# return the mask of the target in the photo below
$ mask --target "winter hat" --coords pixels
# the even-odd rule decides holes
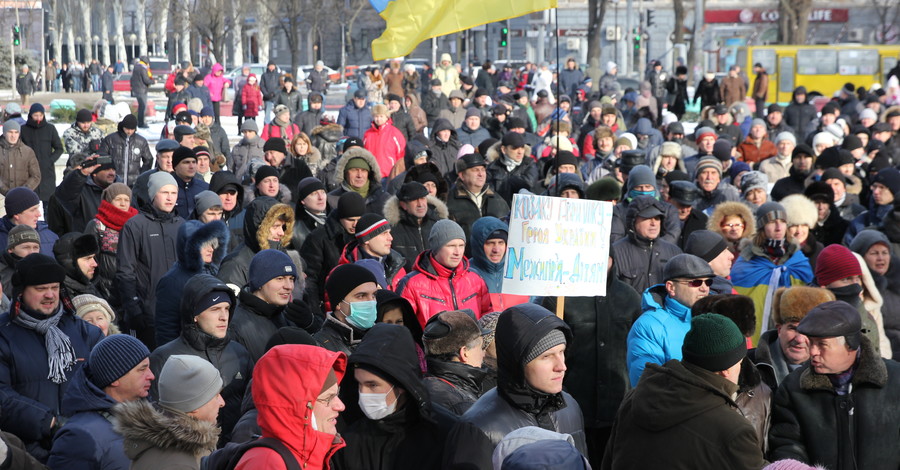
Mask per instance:
[[[481,117],[481,113],[479,109],[474,107],[470,107],[466,112],[465,116],[466,118],[473,117]]]
[[[664,179],[667,183],[671,185],[674,181],[686,181],[690,182],[691,180],[690,176],[686,172],[679,170],[674,170],[669,172],[665,175]]]
[[[792,194],[782,199],[780,202],[785,209],[787,216],[786,222],[788,227],[801,225],[805,225],[811,229],[817,226],[818,215],[816,206],[811,200],[804,195],[800,194]]]
[[[721,176],[723,172],[723,166],[721,161],[717,157],[711,156],[704,156],[699,159],[695,172],[694,176],[695,180],[705,168],[712,168],[716,169]]]
[[[8,233],[7,246],[7,250],[10,250],[19,245],[24,243],[31,242],[40,244],[41,242],[39,235],[35,229],[27,225],[21,224],[13,227]]]
[[[712,372],[724,371],[735,365],[746,356],[747,348],[746,340],[736,324],[727,317],[713,313],[707,313],[691,318],[691,327],[685,336],[682,348],[683,361],[690,363]]]
[[[164,364],[157,380],[158,394],[158,404],[164,408],[184,413],[188,413],[197,410],[217,396],[223,388],[223,381],[217,369],[212,364],[198,356],[190,355],[172,355]]]
[[[25,286],[32,286],[55,283],[62,283],[65,279],[66,275],[65,270],[54,258],[40,253],[32,253],[21,260],[16,264],[16,268],[11,280],[14,287],[19,293]]]
[[[617,69],[617,64],[612,61],[608,61],[606,65],[606,72],[610,74],[616,69]]]
[[[220,290],[212,290],[206,294],[200,299],[193,304],[193,316],[195,317],[199,315],[209,308],[220,303],[225,302],[232,306],[232,296],[227,294]]]
[[[88,361],[91,382],[99,388],[103,389],[125,375],[150,355],[149,349],[139,340],[132,336],[125,334],[115,334],[104,338],[96,344],[90,353]]]
[[[548,350],[558,345],[567,343],[565,335],[563,331],[559,329],[553,329],[537,342],[532,347],[528,353],[524,358],[522,364],[523,366],[535,359]]]
[[[280,179],[278,170],[274,167],[269,165],[263,165],[258,168],[253,177],[255,183],[258,183],[269,177],[275,177]]]
[[[665,264],[663,275],[664,281],[670,281],[676,279],[694,279],[713,278],[715,274],[707,262],[703,259],[695,255],[686,253],[682,253],[673,257]]]
[[[870,108],[865,108],[859,113],[858,117],[860,121],[864,119],[872,119],[877,121],[878,117],[875,111]]]
[[[429,193],[427,188],[421,183],[413,180],[412,182],[404,183],[397,193],[398,200],[402,202],[408,202],[427,197]]]
[[[691,308],[691,315],[695,317],[707,313],[714,313],[724,316],[734,322],[744,337],[750,337],[755,333],[756,327],[756,322],[755,307],[753,299],[744,295],[721,294],[719,295],[709,295],[698,300]]]
[[[741,191],[744,196],[752,190],[757,189],[761,189],[768,194],[768,177],[765,173],[758,171],[750,171],[741,176]]]
[[[824,202],[832,205],[834,201],[834,192],[830,185],[823,181],[817,181],[812,183],[804,189],[804,194],[810,199],[815,202]]]
[[[794,286],[789,288],[781,287],[776,292],[772,302],[772,318],[775,323],[781,325],[802,320],[813,307],[826,302],[835,300],[835,295],[830,291],[821,287],[799,286]]]
[[[339,219],[351,218],[356,217],[360,217],[366,212],[366,202],[358,193],[352,192],[347,192],[339,197],[337,207],[337,214]]]
[[[610,176],[606,176],[597,180],[588,186],[586,192],[586,198],[591,200],[600,201],[609,201],[618,200],[621,196],[621,187],[618,181],[614,178]]]
[[[131,200],[132,196],[132,190],[126,184],[117,182],[111,184],[106,188],[103,191],[101,195],[102,199],[110,203],[119,195],[127,195]]]
[[[353,263],[340,265],[332,270],[332,271],[327,277],[325,284],[325,289],[332,308],[336,307],[353,289],[365,283],[371,282],[377,284],[377,279],[369,270],[362,266]]]
[[[72,303],[76,310],[76,315],[81,318],[90,312],[99,311],[103,312],[112,326],[112,322],[116,319],[116,315],[113,309],[105,299],[89,294],[82,294],[72,298]]]
[[[669,183],[669,198],[685,206],[692,206],[700,197],[700,191],[693,182],[682,180],[677,180]]]
[[[570,151],[560,150],[562,151],[557,152],[556,158],[554,164],[559,166],[566,165],[571,165],[578,169],[580,165],[579,159]]]
[[[767,126],[766,123],[763,119],[759,118],[754,118],[751,123],[751,128],[756,126],[760,126],[764,128],[768,127]]]
[[[704,138],[708,136],[715,138],[717,138],[717,135],[713,128],[707,127],[700,127],[695,133],[695,140],[697,144]]]
[[[836,179],[846,184],[848,183],[847,176],[842,173],[839,169],[833,167],[825,170],[822,174],[819,179],[820,181],[825,182],[832,179]]]
[[[204,156],[208,158],[210,158],[210,151],[208,147],[201,145],[199,145],[192,148],[194,152],[196,157],[199,159],[200,156]]]
[[[14,115],[21,114],[22,110],[20,105],[18,103],[14,102],[9,102],[11,103],[8,103],[5,110],[8,115]]]
[[[694,255],[709,263],[721,254],[727,248],[727,244],[723,236],[719,233],[707,230],[694,230],[689,236],[685,243],[684,249],[684,253]]]
[[[847,247],[837,244],[833,244],[824,248],[820,253],[817,260],[814,275],[819,286],[826,287],[833,282],[842,279],[852,276],[862,276],[862,270],[859,261]]]
[[[212,191],[208,190],[204,190],[194,196],[195,206],[195,211],[197,215],[201,215],[209,209],[217,206],[221,207],[223,204],[220,196]]]
[[[280,138],[270,138],[264,143],[263,151],[266,152],[271,150],[280,152],[287,155],[286,145],[284,139]]]
[[[713,151],[713,155],[719,160],[723,162],[728,161],[732,159],[732,154],[733,146],[730,140],[726,139],[718,139],[714,144]]]
[[[248,273],[248,285],[251,292],[255,292],[262,288],[264,284],[277,277],[284,276],[297,276],[297,269],[290,257],[285,253],[281,251],[273,249],[266,249],[260,251],[254,255],[250,263]]]
[[[240,128],[240,132],[251,131],[258,133],[259,132],[257,123],[253,119],[248,119],[243,122]]]
[[[205,106],[201,109],[200,113],[200,117],[213,117],[215,116],[213,108],[210,106]]]
[[[383,104],[376,104],[372,109],[371,113],[373,117],[376,116],[389,116],[390,114],[388,108]]]
[[[775,139],[774,142],[776,145],[785,140],[789,141],[794,145],[798,144],[796,138],[792,132],[785,131],[778,134]]]
[[[356,168],[360,168],[369,171],[373,170],[372,169],[368,161],[364,158],[360,156],[355,156],[350,158],[345,166],[345,171]]]
[[[884,169],[878,172],[873,180],[873,184],[878,183],[887,187],[893,194],[897,194],[900,189],[900,171],[893,167]]]
[[[792,159],[797,158],[804,156],[808,156],[815,159],[816,157],[814,150],[810,147],[804,143],[799,143],[795,148],[792,153]]]
[[[441,219],[432,226],[428,239],[428,248],[433,252],[437,251],[452,240],[460,239],[466,242],[466,237],[462,228],[455,222],[449,219]]]
[[[875,244],[881,243],[891,251],[891,244],[887,236],[882,231],[871,229],[867,229],[861,231],[854,237],[849,246],[852,251],[860,255],[864,255]]]
[[[180,146],[173,152],[172,159],[172,164],[173,168],[179,165],[183,160],[188,159],[194,159],[196,162],[197,156],[194,150],[190,148],[184,146]]]
[[[10,131],[21,131],[21,126],[15,119],[9,119],[3,123],[3,133],[5,134]]]
[[[155,199],[157,193],[162,187],[170,185],[177,187],[177,183],[174,177],[170,173],[159,171],[154,173],[149,177],[148,188],[148,192],[151,200]]]
[[[81,123],[87,122],[91,122],[93,119],[91,111],[87,109],[80,109],[76,114],[76,122]]]
[[[660,148],[659,156],[671,156],[676,158],[681,159],[683,155],[683,151],[681,145],[677,143],[673,142],[664,142]]]
[[[757,230],[762,231],[767,223],[772,221],[779,220],[787,221],[787,213],[784,207],[780,203],[770,201],[763,204],[756,210],[756,216]]]
[[[628,175],[626,186],[627,191],[632,191],[636,187],[640,185],[650,185],[656,188],[657,186],[655,174],[647,165],[637,165],[632,168]]]
[[[807,336],[815,338],[823,338],[844,336],[857,337],[856,341],[847,340],[847,345],[853,349],[859,345],[858,338],[861,334],[861,319],[858,309],[843,301],[837,300],[824,303],[812,308],[806,316],[800,322],[797,327],[798,332]]]
[[[374,238],[384,232],[391,230],[391,226],[385,218],[381,214],[367,213],[360,217],[356,225],[355,235],[360,245]]]
[[[11,217],[12,216],[17,215],[41,203],[41,202],[37,194],[32,190],[24,186],[20,186],[12,189],[7,193],[5,201],[5,207],[7,215]]]
[[[525,143],[524,139],[521,134],[514,132],[508,132],[502,137],[501,145],[505,147],[518,148],[524,147]]]
[[[318,190],[324,190],[326,189],[323,183],[317,178],[310,176],[302,179],[298,184],[296,193],[297,197],[297,201],[302,201],[310,194]]]
[[[33,103],[30,108],[29,113],[29,115],[31,115],[38,112],[43,113],[45,113],[45,109],[43,105],[40,103]]]
[[[132,114],[126,114],[122,119],[118,126],[124,129],[137,129],[137,121],[136,117]]]

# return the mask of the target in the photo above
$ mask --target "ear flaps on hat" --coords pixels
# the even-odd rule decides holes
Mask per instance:
[[[73,259],[75,260],[92,255],[95,255],[99,253],[99,245],[96,237],[92,234],[86,234],[74,240],[72,248],[73,250]]]

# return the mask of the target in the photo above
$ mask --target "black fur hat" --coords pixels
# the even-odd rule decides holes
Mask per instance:
[[[751,336],[755,333],[756,325],[755,307],[753,301],[750,297],[742,295],[721,294],[708,296],[697,301],[692,308],[692,317],[706,313],[716,313],[724,316],[732,320],[738,327],[744,336]]]

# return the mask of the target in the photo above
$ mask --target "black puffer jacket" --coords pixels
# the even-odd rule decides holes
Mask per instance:
[[[478,368],[459,362],[450,362],[431,357],[426,358],[428,373],[424,380],[430,396],[433,403],[440,405],[459,416],[463,415],[478,399],[483,393],[482,383],[490,372],[485,367]]]
[[[220,392],[225,402],[225,406],[219,410],[218,423],[222,429],[219,444],[229,442],[231,432],[241,415],[241,405],[251,377],[253,365],[249,354],[245,347],[227,337],[217,338],[201,330],[194,321],[194,306],[211,292],[218,292],[232,304],[228,312],[233,315],[236,303],[235,293],[218,279],[208,274],[200,274],[191,278],[185,285],[180,308],[182,328],[179,337],[157,348],[150,356],[151,370],[156,378],[171,355],[191,355],[201,357],[215,366],[222,378],[224,387]],[[154,380],[151,387],[151,395],[157,399],[158,380]]]
[[[63,153],[63,145],[55,126],[43,119],[39,123],[33,120],[30,113],[26,124],[21,127],[21,141],[33,150],[37,158],[41,174],[40,182],[35,191],[42,201],[48,201],[53,194],[56,187],[56,178],[55,163]]]
[[[326,219],[325,226],[317,228],[311,232],[302,245],[299,252],[306,264],[305,271],[307,278],[306,290],[308,301],[312,309],[321,316],[325,316],[323,308],[325,279],[332,269],[337,266],[344,246],[356,237],[346,232],[339,220],[337,212],[333,211]]]
[[[393,238],[392,249],[400,253],[406,260],[405,268],[408,273],[412,270],[416,257],[427,248],[426,244],[432,227],[437,221],[447,218],[449,213],[446,205],[438,199],[429,195],[427,199],[429,207],[427,213],[420,223],[414,216],[400,208],[398,197],[392,196],[386,203],[384,209],[384,217],[391,225],[391,234]]]
[[[133,187],[139,175],[151,169],[153,158],[147,140],[137,133],[126,137],[120,122],[117,132],[107,135],[101,142],[100,152],[111,156],[117,172],[123,183]]]
[[[808,364],[791,373],[779,387],[774,399],[772,425],[769,435],[770,460],[792,458],[803,462],[820,464],[832,469],[862,469],[883,470],[900,468],[900,448],[897,444],[897,433],[900,428],[900,407],[896,406],[896,398],[900,392],[900,363],[880,358],[866,337],[862,337],[861,350],[851,382],[852,391],[844,396],[837,395],[831,381],[827,376],[815,373]]]
[[[784,109],[783,119],[786,124],[795,130],[796,136],[799,142],[807,136],[800,135],[810,122],[816,119],[817,113],[816,107],[809,103],[809,96],[805,87],[799,86],[792,92],[792,99],[788,106]],[[795,100],[798,93],[806,94],[806,101],[799,103]]]
[[[283,87],[278,93],[274,101],[275,106],[276,105],[282,104],[288,107],[291,117],[303,110],[302,109],[301,101],[302,101],[301,93],[295,87],[289,92]]]
[[[415,345],[409,330],[402,326],[380,323],[371,328],[348,361],[348,368],[361,368],[374,371],[385,379],[404,391],[406,398],[405,404],[391,415],[376,421],[369,419],[362,414],[358,404],[358,384],[351,373],[346,375],[341,388],[341,398],[348,408],[341,416],[348,425],[339,427],[340,434],[346,441],[354,443],[337,452],[332,461],[333,468],[340,470],[358,469],[363,468],[371,470],[434,469],[440,468],[444,446],[448,432],[454,420],[446,411],[434,405],[423,382]]]
[[[654,240],[649,240],[637,234],[634,229],[635,218],[641,211],[650,206],[655,206],[661,211],[665,210],[662,203],[649,196],[644,196],[633,199],[628,208],[625,221],[628,232],[626,237],[612,244],[611,248],[612,256],[616,260],[615,267],[616,276],[641,294],[647,288],[663,281],[663,269],[668,260],[682,252],[676,245],[661,239],[665,234],[665,225],[661,226],[660,237]]]
[[[587,454],[581,409],[573,397],[565,392],[550,395],[536,390],[527,383],[524,371],[524,358],[532,348],[552,330],[559,329],[565,334],[568,344],[572,342],[572,332],[563,321],[544,308],[534,304],[521,304],[505,310],[498,320],[495,338],[498,356],[498,385],[483,395],[461,418],[450,434],[444,456],[446,469],[481,469],[492,468],[492,455],[495,448],[504,436],[513,430],[528,426],[536,426],[548,430],[572,435],[576,448],[583,454]]]
[[[586,428],[611,427],[617,411],[627,392],[631,389],[627,367],[627,337],[631,326],[641,313],[641,296],[629,286],[612,276],[607,277],[606,297],[565,297],[564,320],[573,331],[573,340],[566,351],[568,369],[564,381],[565,388],[581,405]],[[544,306],[551,311],[555,311],[557,297],[544,297]]]
[[[239,304],[232,315],[229,327],[229,335],[236,341],[243,345],[250,354],[253,364],[267,351],[265,347],[271,337],[276,333],[279,328],[289,326],[296,326],[283,315],[284,307],[270,304],[252,294],[245,286],[238,296]]]

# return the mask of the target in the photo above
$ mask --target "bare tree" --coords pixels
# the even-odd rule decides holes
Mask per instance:
[[[256,3],[257,25],[258,55],[258,61],[265,63],[269,61],[269,57],[271,38],[271,27],[275,17],[268,5],[265,5],[266,1],[260,1]]]
[[[601,43],[603,36],[602,25],[605,17],[608,0],[588,0],[588,28],[587,32],[588,48],[587,54],[588,64],[588,75],[592,77],[599,77],[601,74],[600,57],[602,48]],[[599,80],[593,80],[593,90],[599,89]]]
[[[127,62],[127,53],[125,48],[124,25],[122,2],[117,0],[109,1],[112,6],[114,27],[116,59],[120,60],[124,63]]]
[[[345,28],[345,45],[347,53],[351,55],[355,53],[355,47],[352,35],[355,23],[359,18],[364,8],[368,6],[369,2],[365,0],[350,0],[350,1],[344,14],[346,27]],[[343,70],[342,73],[343,78]]]
[[[782,44],[806,44],[809,21],[809,17],[813,4],[813,0],[779,0],[779,27]]]
[[[872,5],[876,11],[877,15],[880,20],[876,27],[876,34],[875,40],[882,44],[887,44],[896,42],[898,35],[897,29],[900,24],[900,3],[896,0],[871,0]]]
[[[59,0],[62,7],[62,21],[59,23],[60,27],[64,28],[64,33],[68,58],[69,62],[73,62],[77,60],[75,46],[74,21],[72,21],[73,15],[72,0]]]
[[[107,9],[109,3],[105,0],[97,0],[96,5],[98,9],[101,13],[99,15],[100,39],[100,59],[103,64],[108,65],[111,63],[109,51],[109,39],[110,35],[109,22],[109,13]]]

